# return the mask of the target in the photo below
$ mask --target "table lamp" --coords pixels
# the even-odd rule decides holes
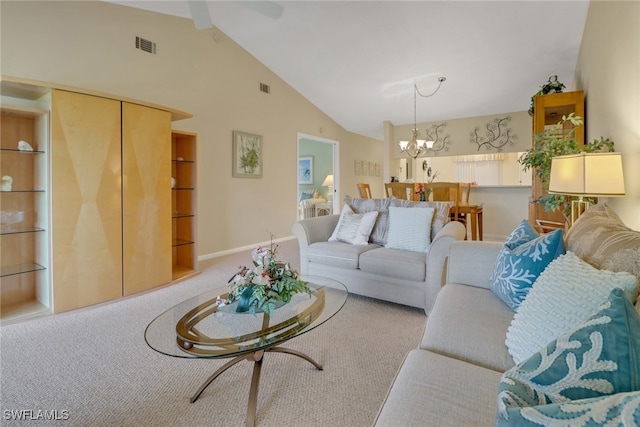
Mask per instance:
[[[327,186],[329,189],[327,196],[327,200],[330,202],[333,201],[333,186],[334,182],[332,173],[331,175],[330,173],[329,176],[328,174],[323,182],[322,186]]]
[[[577,200],[572,200],[571,207],[571,226],[590,205],[588,201],[583,201],[583,197],[601,197],[624,196],[625,194],[621,153],[611,152],[583,153],[553,157],[552,160],[548,193],[579,197]]]

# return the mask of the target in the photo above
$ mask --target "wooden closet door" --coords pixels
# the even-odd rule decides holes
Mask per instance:
[[[121,203],[121,110],[120,101],[56,90],[52,94],[51,123],[51,169],[53,298],[54,312],[60,312],[117,298],[122,295],[122,236]]]
[[[128,295],[170,282],[172,278],[171,223],[171,116],[169,112],[124,102],[123,107],[123,224],[124,246],[124,295]]]

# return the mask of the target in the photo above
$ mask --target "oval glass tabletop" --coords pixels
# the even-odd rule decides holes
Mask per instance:
[[[307,276],[300,279],[307,281],[312,290],[311,294],[295,294],[290,302],[275,310],[271,316],[264,313],[236,313],[235,303],[222,306],[218,304],[218,297],[225,297],[229,287],[218,288],[189,299],[173,307],[156,317],[145,329],[145,340],[152,349],[170,356],[186,358],[217,358],[230,357],[272,347],[309,331],[325,322],[336,314],[345,304],[348,293],[344,285],[334,280],[320,277]]]

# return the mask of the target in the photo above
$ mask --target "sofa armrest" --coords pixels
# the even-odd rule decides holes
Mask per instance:
[[[340,215],[326,215],[297,221],[292,226],[292,231],[294,235],[298,240],[300,256],[300,274],[308,274],[308,264],[307,249],[310,244],[318,242],[327,241],[333,232],[339,221]]]
[[[457,221],[451,221],[444,226],[434,237],[430,246],[426,261],[426,275],[425,280],[426,291],[425,312],[429,312],[437,294],[442,286],[446,283],[446,264],[450,246],[455,240],[463,240],[466,234],[466,230],[463,224]]]
[[[450,249],[446,283],[452,283],[470,285],[483,288],[489,288],[489,281],[494,269],[497,258],[502,246],[502,242],[466,241],[460,242],[452,242]]]

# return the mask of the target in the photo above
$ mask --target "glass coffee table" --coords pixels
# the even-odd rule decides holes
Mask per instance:
[[[235,304],[225,305],[218,304],[219,298],[227,298],[228,287],[212,290],[187,300],[162,313],[149,324],[145,331],[145,340],[152,349],[168,356],[184,358],[232,358],[205,381],[191,398],[193,404],[200,395],[219,375],[242,360],[254,362],[246,419],[246,426],[253,426],[255,422],[258,390],[263,357],[266,352],[275,352],[288,354],[302,358],[321,370],[322,366],[304,353],[282,347],[280,345],[321,325],[339,312],[346,302],[348,291],[344,285],[331,279],[307,276],[300,279],[309,282],[311,294],[295,294],[289,303],[275,310],[271,316],[265,313],[235,313]]]

